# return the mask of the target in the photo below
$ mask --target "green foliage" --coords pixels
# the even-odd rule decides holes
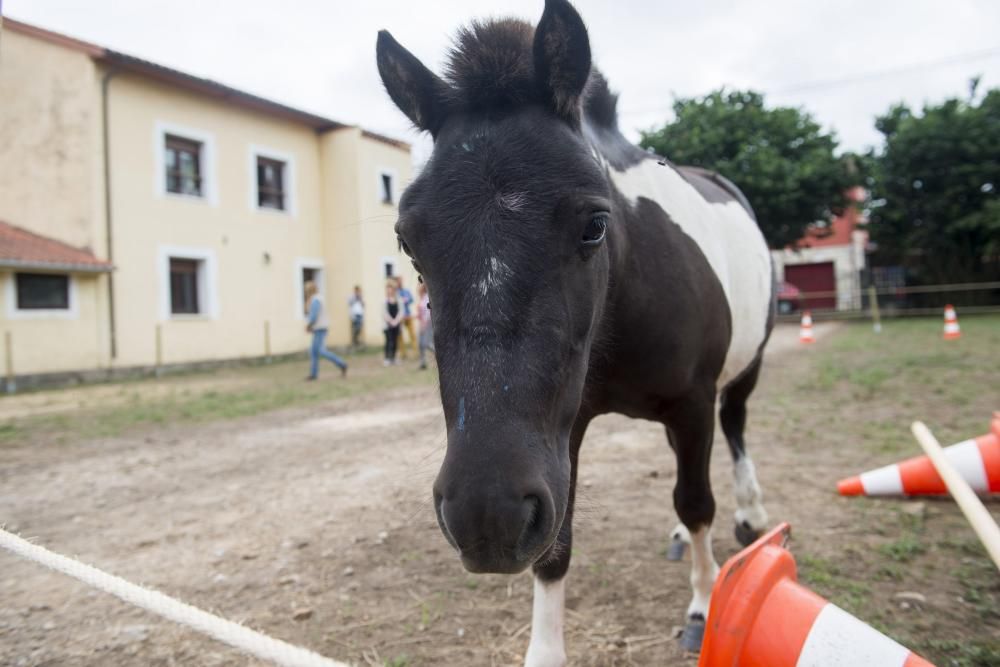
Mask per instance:
[[[904,105],[897,105],[876,120],[876,128],[886,137],[882,153],[871,156],[873,165],[871,235],[878,247],[876,263],[904,265],[917,283],[946,283],[1000,280],[1000,89],[994,89],[979,102],[949,99],[938,105],[927,105],[919,116]]]
[[[826,133],[812,117],[801,109],[782,107],[767,109],[762,94],[751,91],[719,91],[700,98],[677,99],[674,103],[675,120],[659,129],[643,132],[640,146],[652,149],[676,163],[704,167],[718,172],[738,185],[750,201],[766,239],[772,247],[783,247],[802,238],[807,226],[830,217],[832,211],[843,205],[843,194],[848,186],[856,184],[860,177],[852,173],[857,163],[849,156],[838,158],[833,154],[838,142],[832,133]]]

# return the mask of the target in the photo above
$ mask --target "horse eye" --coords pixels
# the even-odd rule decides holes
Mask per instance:
[[[397,239],[399,248],[403,253],[412,258],[412,253],[409,247],[406,243],[401,236],[397,235]]]
[[[595,246],[601,243],[605,239],[609,217],[607,213],[597,213],[592,216],[585,229],[581,241],[586,246]]]

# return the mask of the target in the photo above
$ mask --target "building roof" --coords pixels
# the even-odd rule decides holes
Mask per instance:
[[[57,270],[71,272],[109,272],[114,267],[108,262],[98,259],[90,250],[74,247],[64,243],[0,221],[0,268],[15,269]]]
[[[866,194],[865,190],[858,185],[849,189],[846,194],[849,204],[841,215],[833,217],[829,224],[823,227],[814,226],[807,229],[806,234],[796,245],[800,248],[810,248],[852,245],[852,233],[867,221],[859,209],[860,203],[864,201]]]
[[[2,21],[2,28],[7,29],[87,54],[96,61],[116,70],[125,71],[227,102],[235,105],[304,124],[319,132],[323,132],[351,127],[351,125],[301,110],[204,78],[199,77],[146,60],[5,17]],[[366,130],[362,130],[363,136],[405,150],[411,149],[409,143]]]

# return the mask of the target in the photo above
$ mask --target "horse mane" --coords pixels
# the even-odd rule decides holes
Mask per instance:
[[[536,81],[533,52],[534,25],[514,17],[475,21],[458,31],[447,59],[445,78],[450,88],[450,102],[452,107],[471,112],[516,108],[532,104],[543,104],[542,93]],[[582,99],[583,111],[590,122],[603,128],[617,128],[617,95],[610,92],[606,78],[593,66]]]

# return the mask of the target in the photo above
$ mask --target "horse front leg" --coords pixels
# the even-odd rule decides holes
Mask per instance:
[[[569,444],[571,465],[568,499],[566,514],[556,540],[545,555],[533,566],[534,580],[532,618],[530,640],[524,663],[525,667],[565,667],[566,657],[564,634],[565,602],[565,577],[570,563],[572,543],[572,524],[577,474],[578,453],[589,419],[580,417],[574,425]]]
[[[682,649],[699,652],[707,618],[711,593],[719,568],[714,558],[711,539],[711,526],[714,518],[715,504],[710,485],[709,467],[714,426],[714,389],[710,395],[692,398],[673,411],[667,423],[667,434],[677,458],[677,479],[674,491],[674,505],[690,541],[692,558],[691,585],[694,593],[687,610],[687,622],[681,638]]]

